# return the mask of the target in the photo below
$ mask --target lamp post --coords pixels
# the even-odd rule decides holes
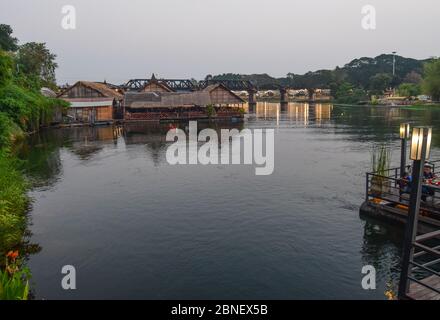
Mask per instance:
[[[400,125],[400,129],[401,149],[401,157],[400,172],[400,176],[402,179],[405,175],[406,167],[406,159],[407,141],[410,137],[410,124],[408,123],[403,123],[401,124]]]
[[[393,56],[393,79],[395,75],[395,64],[396,60],[395,62],[395,56],[397,52],[394,51],[392,52]]]
[[[404,240],[403,244],[402,265],[402,269],[400,279],[398,295],[400,299],[406,299],[409,288],[409,278],[411,274],[414,251],[413,245],[417,234],[418,215],[420,207],[422,184],[422,180],[423,168],[425,160],[429,158],[430,154],[430,149],[432,134],[432,127],[414,127],[412,134],[410,154],[410,159],[413,160],[413,167],[411,189],[410,200]]]

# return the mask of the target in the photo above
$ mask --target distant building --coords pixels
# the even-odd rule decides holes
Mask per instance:
[[[68,111],[68,116],[75,122],[92,123],[107,122],[111,122],[116,118],[122,118],[122,105],[123,95],[115,88],[105,83],[84,81],[80,81],[66,89],[59,94],[58,97],[70,103],[70,107]]]
[[[141,90],[141,92],[173,92],[173,91],[169,86],[162,82],[159,82],[155,77],[153,73],[151,80],[149,80]]]
[[[418,95],[417,98],[417,100],[423,101],[427,102],[431,100],[431,97],[427,95]]]
[[[61,123],[63,120],[63,108],[60,106],[56,106],[55,105],[54,110],[52,117],[52,123]],[[43,96],[51,98],[55,98],[57,95],[54,91],[49,88],[45,87],[40,88],[40,92]]]

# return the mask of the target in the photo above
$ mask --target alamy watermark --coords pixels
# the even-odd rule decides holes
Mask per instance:
[[[370,5],[366,5],[362,7],[361,12],[363,16],[361,21],[361,25],[364,30],[375,30],[376,28],[376,9],[374,6]]]
[[[376,288],[376,270],[374,266],[370,265],[365,265],[364,267],[363,265],[361,272],[365,275],[362,279],[361,284],[363,289],[366,290],[375,290]]]
[[[61,287],[65,290],[75,290],[76,288],[76,270],[74,266],[70,265],[66,265],[62,267],[61,273],[64,275],[61,281]]]
[[[63,17],[61,21],[61,27],[65,30],[75,30],[76,28],[76,10],[74,6],[70,5],[66,5],[62,7],[61,12],[63,15]]]
[[[196,121],[189,121],[188,137],[184,130],[177,128],[169,130],[166,136],[166,142],[175,142],[167,148],[166,157],[168,163],[172,165],[183,164],[200,164],[204,165],[213,164],[244,164],[248,165],[252,164],[256,165],[255,172],[256,175],[269,175],[273,173],[274,169],[274,129],[243,129],[240,131],[237,129],[220,129],[220,149],[219,146],[219,137],[217,133],[214,129],[207,128],[202,130],[198,133]],[[199,147],[199,142],[203,143]]]

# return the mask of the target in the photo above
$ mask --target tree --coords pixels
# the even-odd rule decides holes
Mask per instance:
[[[12,76],[12,58],[5,52],[0,50],[0,87],[4,86],[11,78]]]
[[[370,78],[370,90],[371,88],[373,94],[380,94],[384,92],[387,88],[389,88],[393,79],[391,75],[386,73],[378,73]]]
[[[12,37],[11,35],[13,32],[12,28],[8,25],[4,24],[0,24],[0,49],[6,51],[11,51],[15,52],[18,48],[17,42],[18,44],[18,42],[17,38]]]
[[[422,81],[422,76],[418,73],[414,71],[412,71],[406,75],[404,79],[404,83],[409,83],[420,84]]]
[[[421,91],[421,89],[419,85],[412,83],[402,83],[398,88],[398,92],[400,96],[407,97],[412,97],[420,95]]]
[[[35,77],[41,81],[41,85],[53,88],[56,88],[55,71],[58,65],[55,61],[56,55],[51,53],[46,47],[46,43],[39,43],[31,42],[20,46],[17,56],[17,61],[20,72],[31,78]]]
[[[436,101],[440,101],[440,59],[436,59],[431,62],[426,63],[424,66],[424,78],[422,83],[422,87],[424,92],[432,97],[432,100]]]
[[[357,104],[363,100],[367,100],[367,96],[364,90],[354,87],[351,83],[347,82],[343,82],[336,90],[334,99],[335,98],[336,102],[340,103],[349,104]]]

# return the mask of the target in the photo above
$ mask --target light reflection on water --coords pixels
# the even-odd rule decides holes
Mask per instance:
[[[438,156],[440,111],[386,108],[343,107],[326,104],[290,104],[283,108],[273,103],[258,103],[255,113],[247,114],[245,123],[199,124],[199,129],[208,126],[215,128],[275,128],[275,171],[270,177],[255,176],[253,168],[245,165],[171,166],[165,161],[167,124],[133,124],[123,127],[74,128],[48,131],[31,138],[28,146],[23,147],[23,157],[29,159],[29,174],[35,182],[36,188],[31,194],[35,200],[31,214],[32,241],[41,245],[43,251],[30,257],[29,265],[33,273],[37,298],[135,298],[156,299],[177,298],[236,299],[272,298],[293,299],[339,298],[384,299],[387,282],[395,283],[398,278],[402,228],[359,216],[358,209],[364,197],[364,173],[370,169],[370,155],[373,145],[386,142],[393,150],[393,165],[399,160],[398,124],[409,119],[415,124],[434,125],[433,157]],[[61,290],[61,267],[67,263],[77,267],[78,289],[70,292]],[[377,268],[378,290],[366,291],[361,288],[361,267],[370,263]]]

